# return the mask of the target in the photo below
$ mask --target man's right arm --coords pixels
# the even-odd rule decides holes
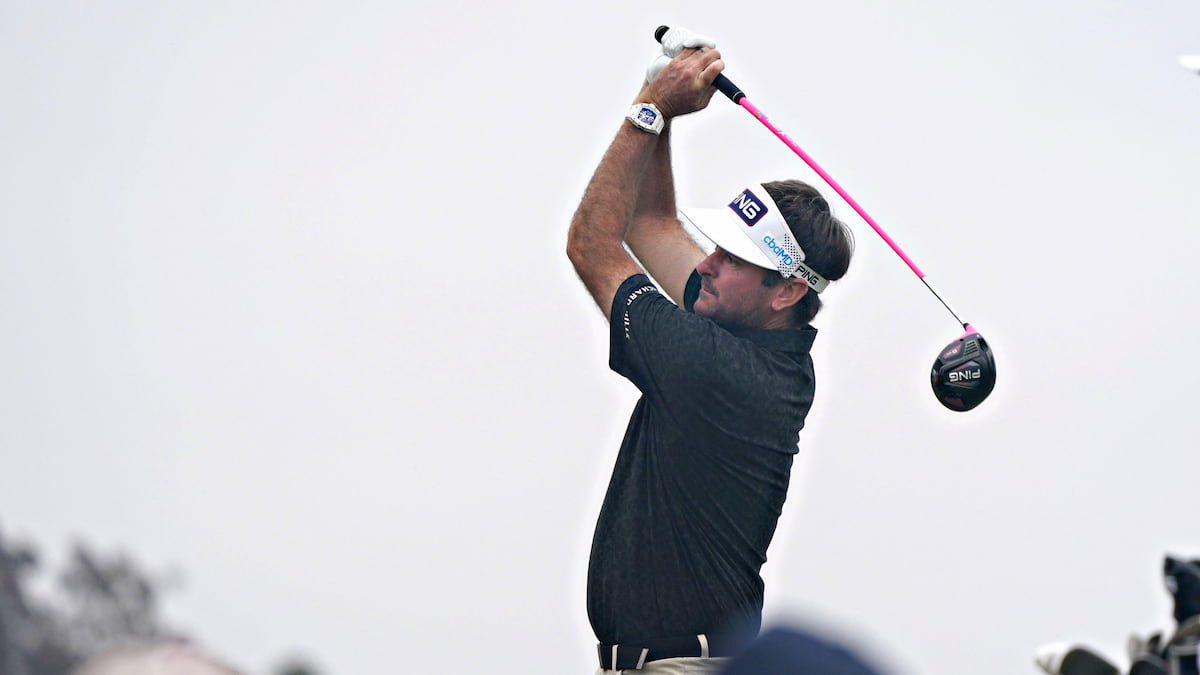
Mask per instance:
[[[649,166],[656,167],[649,189],[662,190],[662,167],[665,160],[667,186],[669,190],[669,153],[660,156],[656,152],[660,137],[623,123],[619,132],[594,173],[568,230],[567,254],[580,277],[607,319],[616,292],[624,280],[642,270],[627,253],[624,245],[646,186],[643,182]],[[645,85],[639,94],[638,102],[654,104],[666,120],[703,109],[716,91],[711,84],[724,66],[716,49],[706,52],[688,49],[671,61],[652,82]],[[652,251],[647,253],[652,260],[664,257],[663,253]],[[657,199],[653,212],[658,215],[664,207]],[[671,280],[670,270],[655,263],[660,273],[666,272]],[[673,196],[668,192],[668,202],[673,212]],[[654,268],[648,267],[646,271],[655,274]]]

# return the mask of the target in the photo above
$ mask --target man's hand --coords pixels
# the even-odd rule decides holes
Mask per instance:
[[[717,45],[713,39],[704,35],[693,33],[684,28],[670,28],[662,37],[660,41],[661,51],[655,58],[647,69],[646,82],[652,81],[657,74],[675,57],[679,55],[685,48],[699,49],[700,48],[715,49]]]
[[[698,49],[702,48],[715,49],[717,45],[712,38],[698,33],[693,33],[685,28],[677,27],[668,30],[662,35],[660,42],[663,53],[672,58],[676,57],[686,48]]]
[[[653,79],[645,84],[635,103],[652,102],[667,119],[691,113],[706,108],[716,90],[711,84],[725,67],[717,49],[700,48],[685,48],[662,69]]]

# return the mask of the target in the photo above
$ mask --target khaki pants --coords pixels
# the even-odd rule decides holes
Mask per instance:
[[[716,675],[729,662],[730,658],[717,658],[685,657],[658,660],[645,663],[641,670],[627,670],[619,671],[598,669],[595,675],[613,675],[617,673],[623,673],[627,675]]]

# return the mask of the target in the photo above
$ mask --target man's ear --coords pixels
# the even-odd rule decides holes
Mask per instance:
[[[773,310],[778,311],[784,310],[795,305],[806,295],[809,290],[809,286],[803,279],[795,278],[790,278],[775,286],[776,293],[771,304]]]

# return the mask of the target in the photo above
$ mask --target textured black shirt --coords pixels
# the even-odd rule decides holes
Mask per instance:
[[[784,503],[799,432],[813,400],[814,380],[810,349],[817,330],[730,331],[690,312],[699,290],[699,275],[694,272],[685,292],[685,312],[663,296],[644,274],[632,276],[619,287],[611,311],[610,367],[633,382],[642,393],[629,421],[595,530],[588,572],[588,613],[598,640],[608,644],[717,632],[734,625],[759,630],[763,600],[763,583],[759,573]]]

